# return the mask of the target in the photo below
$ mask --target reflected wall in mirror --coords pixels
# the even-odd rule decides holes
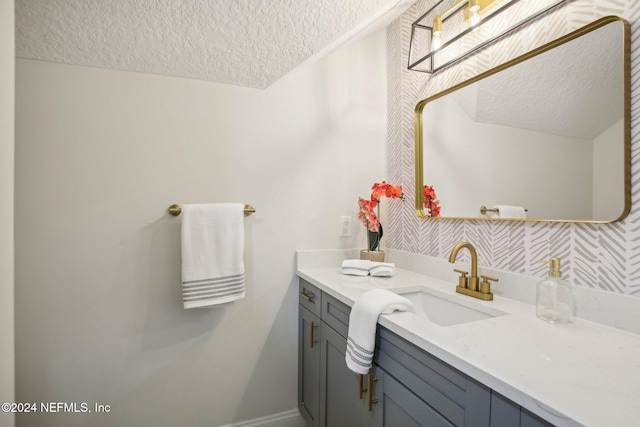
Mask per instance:
[[[628,23],[619,17],[606,17],[553,42],[421,102],[416,107],[416,205],[419,215],[425,218],[423,185],[433,186],[440,201],[440,218],[506,219],[491,211],[481,215],[481,205],[492,209],[501,204],[527,208],[525,221],[610,222],[624,218],[630,209],[630,36]]]

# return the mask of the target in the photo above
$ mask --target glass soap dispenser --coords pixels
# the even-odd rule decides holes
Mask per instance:
[[[541,319],[551,323],[568,323],[573,321],[574,302],[572,289],[571,285],[561,278],[560,265],[560,259],[552,257],[549,261],[539,261],[550,265],[548,277],[540,281],[537,286],[536,307],[536,315]]]

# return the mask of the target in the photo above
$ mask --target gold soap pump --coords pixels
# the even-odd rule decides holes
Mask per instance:
[[[570,284],[561,278],[560,263],[560,258],[552,258],[549,260],[539,262],[544,263],[548,263],[550,266],[548,277],[540,281],[537,286],[536,301],[536,315],[541,319],[551,323],[568,323],[573,321],[574,303],[572,288]]]

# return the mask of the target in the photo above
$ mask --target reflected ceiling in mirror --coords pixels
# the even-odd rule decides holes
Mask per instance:
[[[628,23],[619,17],[606,17],[496,68],[418,103],[415,110],[416,127],[416,206],[419,217],[430,217],[428,209],[424,209],[424,186],[433,186],[441,207],[439,218],[514,220],[495,211],[501,205],[527,209],[526,217],[517,220],[577,222],[613,222],[625,217],[630,209],[630,38]],[[490,209],[481,214],[482,205]]]

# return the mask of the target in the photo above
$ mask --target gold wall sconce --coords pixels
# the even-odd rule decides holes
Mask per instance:
[[[441,0],[412,24],[409,52],[409,70],[434,73],[458,62],[506,34],[561,5],[567,0],[456,0],[452,5],[451,1]],[[494,20],[498,15],[508,9],[512,10],[506,18]],[[490,28],[483,27],[489,20],[493,20]]]

